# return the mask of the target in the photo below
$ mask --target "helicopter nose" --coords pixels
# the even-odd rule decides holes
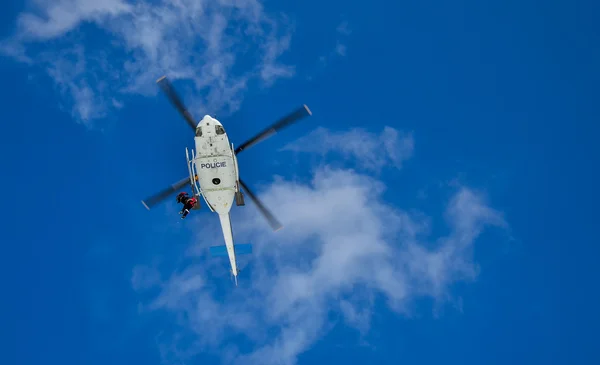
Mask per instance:
[[[199,123],[198,125],[220,125],[222,124],[217,120],[209,115],[205,115]]]
[[[204,134],[205,135],[212,135],[214,134],[219,135],[226,134],[224,130],[221,123],[216,119],[206,114],[198,124],[197,130],[201,130],[200,135]]]

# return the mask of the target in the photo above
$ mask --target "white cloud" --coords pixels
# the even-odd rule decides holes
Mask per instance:
[[[349,23],[346,21],[342,21],[338,26],[336,29],[337,33],[341,34],[346,36],[351,34],[351,31],[349,27]]]
[[[412,157],[414,146],[413,136],[409,133],[403,133],[391,127],[384,127],[381,133],[377,135],[362,128],[357,128],[344,132],[336,132],[320,127],[309,134],[285,146],[280,150],[287,151],[300,152],[318,154],[324,158],[334,154],[340,155],[346,159],[350,159],[358,163],[360,167],[375,172],[379,172],[386,166],[391,165],[401,169],[403,162]]]
[[[336,27],[336,42],[334,47],[326,54],[319,57],[319,63],[321,67],[327,66],[334,58],[339,57],[343,57],[347,55],[347,48],[346,41],[350,34],[352,33],[350,29],[348,21],[343,21]]]
[[[92,120],[106,116],[105,101],[101,99],[98,91],[102,91],[105,87],[105,82],[93,79],[93,75],[87,75],[86,70],[91,61],[86,60],[83,47],[76,46],[72,48],[56,54],[53,61],[49,63],[46,69],[47,73],[54,81],[61,94],[65,97],[70,107],[72,116],[81,122],[88,125]],[[94,84],[96,90],[92,89],[91,84]]]
[[[339,55],[341,56],[345,56],[346,55],[347,47],[344,45],[340,43],[337,43],[335,48],[335,52]]]
[[[346,54],[347,47],[346,45],[342,43],[342,39],[344,39],[351,34],[351,33],[348,22],[346,21],[341,22],[336,29],[338,36],[338,38],[335,50],[338,55],[341,56],[345,56]]]
[[[74,103],[73,112],[81,122],[103,117],[107,111],[120,105],[113,102],[115,95],[131,93],[153,95],[158,91],[154,81],[165,73],[172,79],[187,80],[197,99],[189,100],[192,111],[202,109],[225,113],[234,111],[239,107],[247,82],[252,79],[261,80],[269,85],[279,78],[292,76],[295,68],[280,63],[279,58],[290,46],[291,28],[281,19],[268,15],[258,0],[174,0],[140,1],[110,0],[98,2],[91,0],[61,0],[52,2],[34,1],[35,11],[19,14],[15,35],[0,44],[0,50],[6,55],[31,64],[40,64],[49,69],[49,74]],[[77,58],[68,58],[65,54],[76,54]]]
[[[148,306],[154,310],[163,309],[176,315],[180,330],[170,338],[171,344],[162,347],[164,359],[173,362],[200,352],[212,351],[220,355],[225,363],[241,362],[247,364],[294,364],[299,354],[307,350],[335,325],[330,315],[335,312],[350,326],[362,334],[368,333],[375,297],[383,296],[391,310],[401,314],[411,314],[409,309],[414,300],[424,296],[443,301],[449,298],[451,285],[458,280],[473,280],[477,272],[471,253],[473,245],[484,228],[489,225],[501,226],[505,224],[501,214],[488,206],[482,195],[466,187],[459,187],[445,209],[450,234],[437,238],[428,237],[429,219],[422,215],[412,214],[390,205],[382,196],[386,190],[385,184],[377,179],[354,171],[324,165],[317,169],[309,183],[301,183],[278,177],[259,194],[286,227],[274,234],[252,204],[232,212],[237,242],[253,242],[256,251],[251,258],[239,258],[252,266],[240,275],[240,285],[217,292],[211,282],[227,275],[228,263],[201,255],[159,284],[160,292]],[[196,239],[193,252],[199,253],[215,242],[220,229],[216,223],[210,226],[202,223],[203,231]],[[241,351],[239,344],[240,339],[253,343],[252,350]],[[139,268],[135,277],[138,285],[156,280],[141,280]],[[192,217],[205,222],[214,216]]]
[[[131,13],[133,7],[121,0],[107,0],[100,2],[96,2],[88,0],[62,0],[51,2],[40,0],[33,0],[33,4],[43,16],[30,13],[24,13],[19,16],[17,21],[18,31],[18,38],[25,40],[49,40],[63,35],[78,26],[81,22],[92,21],[103,21],[105,18],[118,16],[124,13]]]

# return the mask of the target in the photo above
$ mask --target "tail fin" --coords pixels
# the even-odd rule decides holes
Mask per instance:
[[[252,244],[234,244],[234,251],[236,255],[251,254],[252,252]],[[211,246],[209,249],[210,254],[214,257],[224,256],[228,256],[226,245],[220,245],[216,246]]]

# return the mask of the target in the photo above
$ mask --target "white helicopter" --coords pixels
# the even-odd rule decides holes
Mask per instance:
[[[216,119],[206,114],[197,124],[167,78],[163,76],[157,80],[158,84],[176,108],[195,132],[195,143],[196,153],[192,149],[191,155],[186,147],[186,154],[189,176],[173,184],[169,187],[141,202],[148,210],[188,184],[191,185],[192,192],[197,201],[194,210],[200,209],[200,196],[202,196],[210,211],[218,214],[224,237],[225,245],[214,246],[210,247],[211,256],[229,256],[231,271],[237,287],[237,279],[238,271],[236,263],[236,254],[251,253],[251,245],[247,244],[234,246],[232,228],[229,213],[235,199],[236,206],[244,206],[244,196],[240,188],[244,189],[275,231],[279,230],[282,226],[271,213],[240,178],[237,157],[240,152],[254,145],[276,133],[280,130],[303,118],[312,114],[308,107],[304,105],[295,111],[281,119],[234,149],[222,124]]]

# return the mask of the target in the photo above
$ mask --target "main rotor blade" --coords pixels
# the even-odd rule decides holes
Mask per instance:
[[[246,192],[251,199],[257,206],[263,215],[267,220],[274,231],[276,231],[282,228],[282,225],[264,205],[254,194],[240,178],[239,182],[242,187]]]
[[[182,115],[190,126],[195,132],[197,123],[194,119],[191,114],[186,108],[181,99],[170,82],[166,77],[167,76],[163,76],[156,81],[159,86],[167,96],[171,102],[175,107]]]
[[[187,177],[179,181],[166,188],[154,195],[142,201],[142,203],[148,210],[168,197],[175,192],[181,189],[190,182],[190,178]]]
[[[269,127],[259,133],[253,137],[236,148],[235,154],[237,154],[243,150],[248,148],[258,143],[297,121],[312,114],[308,107],[304,104],[302,107],[282,118],[278,121]]]

